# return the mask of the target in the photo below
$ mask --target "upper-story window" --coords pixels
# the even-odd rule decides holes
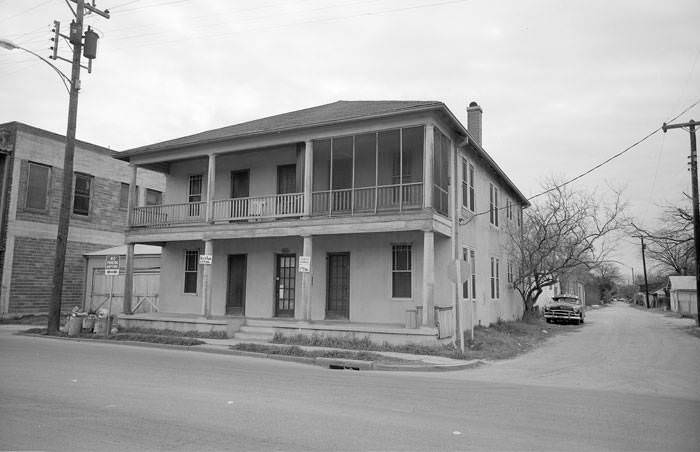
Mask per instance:
[[[517,214],[516,216],[517,220],[517,224],[519,227],[522,226],[523,212],[521,205],[517,209]]]
[[[499,226],[499,191],[497,187],[491,183],[489,192],[490,191],[489,195],[490,203],[489,207],[490,223],[495,226]]]
[[[462,206],[473,212],[475,211],[475,193],[474,182],[475,170],[473,165],[467,161],[467,159],[463,157],[462,164]]]
[[[449,198],[448,194],[449,180],[450,140],[436,127],[434,130],[434,144],[433,167],[433,208],[439,213],[447,216],[448,208],[448,202]]]
[[[78,215],[89,216],[90,204],[91,188],[92,176],[81,173],[75,173],[75,181],[73,205],[73,213]]]
[[[128,208],[128,201],[130,184],[126,183],[121,183],[120,189],[119,206],[120,209],[124,209]]]
[[[51,167],[37,163],[29,162],[28,165],[28,179],[25,206],[27,209],[46,210],[48,202],[48,193]]]
[[[146,206],[162,205],[162,193],[161,191],[150,189],[146,189]]]
[[[507,198],[506,201],[506,216],[509,221],[512,221],[513,219],[513,209],[512,211],[513,206],[511,201],[510,198]]]

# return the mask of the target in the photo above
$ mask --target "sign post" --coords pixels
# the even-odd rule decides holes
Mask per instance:
[[[108,255],[105,259],[105,275],[110,277],[110,286],[108,298],[108,312],[106,322],[107,327],[105,329],[104,335],[107,336],[110,334],[111,324],[111,313],[114,284],[114,277],[120,274],[120,255]]]

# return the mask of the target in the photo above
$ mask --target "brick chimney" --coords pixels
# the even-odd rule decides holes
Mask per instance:
[[[480,106],[473,100],[469,105],[467,109],[467,129],[469,133],[480,146],[482,143],[482,116],[483,112]]]

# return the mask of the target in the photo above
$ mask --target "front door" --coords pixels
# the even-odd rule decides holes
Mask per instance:
[[[327,292],[326,315],[326,319],[349,319],[350,271],[350,253],[329,253],[327,257]]]
[[[240,198],[245,198],[249,197],[249,184],[250,182],[249,169],[231,172],[231,198],[235,199]],[[244,218],[248,216],[248,200],[241,200],[231,202],[231,218]]]
[[[226,315],[245,315],[245,309],[246,282],[247,268],[247,255],[243,254],[229,255],[228,262],[228,286],[226,304]]]
[[[275,284],[275,316],[280,317],[294,317],[295,299],[296,267],[296,254],[276,254],[276,261]]]

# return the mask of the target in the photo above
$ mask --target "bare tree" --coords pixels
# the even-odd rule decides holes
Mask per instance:
[[[646,229],[631,223],[635,235],[644,237],[646,244],[646,254],[648,258],[656,263],[655,269],[662,272],[673,272],[677,274],[694,274],[695,266],[695,259],[692,212],[690,208],[674,206],[665,206],[661,219],[661,227],[653,230]]]
[[[600,266],[614,246],[613,235],[627,224],[624,217],[624,207],[620,191],[614,191],[612,202],[608,203],[601,202],[599,194],[582,190],[575,191],[567,186],[562,187],[553,180],[544,185],[546,193],[541,200],[534,202],[532,206],[524,212],[522,227],[513,226],[509,231],[509,250],[519,272],[514,277],[513,285],[520,295],[526,309],[530,311],[545,287],[552,285],[567,274],[577,269],[592,269]]]

